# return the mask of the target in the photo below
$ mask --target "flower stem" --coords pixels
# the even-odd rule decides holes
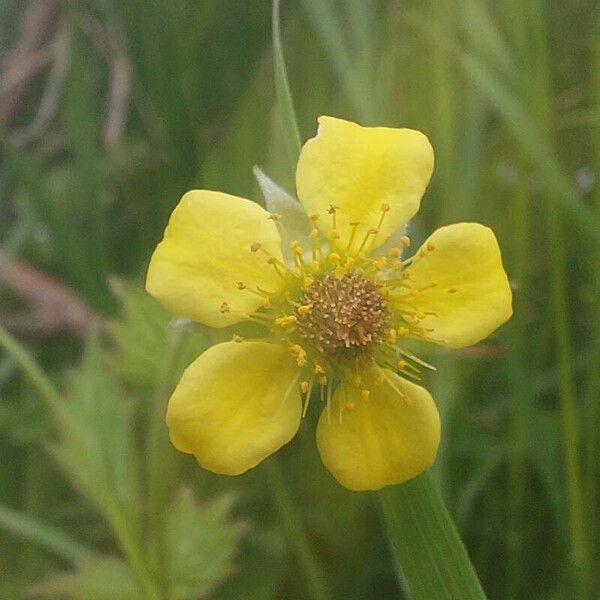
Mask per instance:
[[[310,597],[315,600],[328,600],[330,595],[319,564],[308,539],[302,521],[291,496],[277,457],[272,457],[263,463],[264,468],[277,510],[283,527],[297,559],[305,581]]]
[[[483,600],[485,596],[467,553],[450,516],[427,471],[416,478],[398,486],[385,488],[379,494],[389,538],[404,579],[414,600]]]

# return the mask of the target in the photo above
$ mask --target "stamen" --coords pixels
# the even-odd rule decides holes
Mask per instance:
[[[435,367],[419,358],[410,352],[404,349],[398,349],[400,354],[401,354],[420,365],[430,370],[434,371],[438,370]]]
[[[346,247],[346,249],[348,252],[351,248],[354,241],[355,236],[360,223],[356,221],[350,223],[351,229],[350,237],[348,243]]]
[[[332,229],[335,230],[337,229],[336,214],[336,209],[338,208],[331,204],[329,207],[328,212],[332,217],[332,225],[333,225]]]
[[[303,409],[302,414],[302,419],[306,416],[311,397],[314,384],[314,380],[315,379],[311,378],[310,382],[302,382],[304,383],[308,383],[307,389],[305,393],[305,400]]]
[[[294,315],[286,315],[279,317],[275,318],[275,324],[282,327],[287,327],[291,325],[294,325],[298,323],[298,318]]]

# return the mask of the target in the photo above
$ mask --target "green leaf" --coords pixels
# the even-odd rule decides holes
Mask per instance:
[[[63,405],[68,426],[62,428],[59,446],[53,451],[64,471],[82,493],[105,514],[117,509],[132,525],[139,519],[139,486],[132,425],[132,404],[125,400],[115,375],[107,370],[96,338],[93,334],[88,341],[81,367],[71,374],[69,388]]]
[[[162,371],[169,346],[167,331],[172,317],[163,307],[140,287],[113,277],[110,282],[113,293],[117,296],[122,308],[120,317],[109,324],[109,331],[115,346],[114,357],[115,366],[127,380],[133,383],[152,385]]]
[[[484,600],[485,596],[462,542],[437,490],[431,480],[429,473],[425,473],[399,486],[385,488],[379,493],[390,540],[403,576],[414,600]]]
[[[138,590],[132,573],[125,561],[112,557],[99,557],[87,559],[81,563],[75,572],[54,575],[28,589],[31,595],[49,599],[88,600],[145,600],[144,595]]]
[[[165,528],[165,540],[168,572],[167,576],[170,600],[192,600],[211,591],[232,572],[233,558],[241,535],[246,527],[241,523],[232,521],[230,517],[232,502],[232,496],[224,496],[202,506],[197,504],[190,489],[184,488],[169,511]]]

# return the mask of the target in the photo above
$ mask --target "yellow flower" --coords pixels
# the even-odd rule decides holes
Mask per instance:
[[[433,150],[424,134],[410,129],[369,128],[331,117],[320,117],[318,134],[303,146],[296,175],[298,197],[308,216],[286,224],[286,216],[270,213],[251,201],[223,193],[203,190],[186,192],[171,217],[163,239],[153,254],[147,276],[147,290],[173,312],[212,327],[226,327],[249,319],[264,326],[264,339],[233,341],[212,346],[188,367],[168,404],[167,421],[172,442],[181,451],[194,454],[201,466],[216,473],[235,475],[250,469],[291,440],[296,433],[313,391],[319,390],[323,406],[316,433],[318,448],[325,466],[342,485],[353,490],[371,490],[406,481],[430,467],[435,458],[440,438],[439,416],[431,395],[417,384],[420,368],[429,366],[408,350],[407,339],[425,340],[452,347],[471,345],[487,336],[511,316],[511,293],[495,236],[489,228],[475,223],[459,223],[436,230],[410,259],[403,256],[411,241],[401,230],[416,212],[433,170]],[[281,237],[291,230],[301,232],[304,226],[306,241],[294,239],[282,249]]]

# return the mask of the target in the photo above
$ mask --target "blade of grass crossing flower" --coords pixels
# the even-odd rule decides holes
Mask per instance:
[[[414,600],[484,600],[485,596],[463,544],[443,502],[427,472],[402,485],[383,489],[379,494],[389,537],[404,578]]]
[[[293,171],[301,149],[301,139],[295,113],[283,52],[280,30],[280,0],[273,0],[272,9],[272,32],[274,75],[277,108],[280,118],[289,159]]]

